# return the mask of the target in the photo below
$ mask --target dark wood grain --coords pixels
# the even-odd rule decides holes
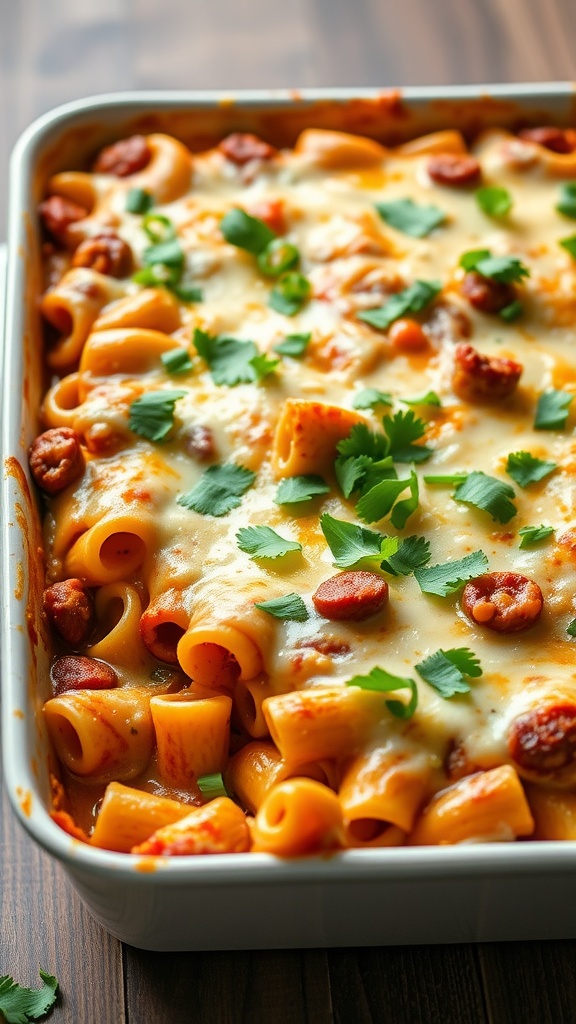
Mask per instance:
[[[575,75],[576,29],[572,0],[401,0],[215,0],[0,0],[0,239],[5,229],[8,152],[27,123],[53,106],[85,95],[132,88],[233,88],[332,85],[392,85],[569,79]],[[90,919],[60,869],[33,845],[13,821],[4,800],[0,821],[0,973],[13,973],[23,983],[36,984],[38,964],[59,976],[63,995],[51,1018],[57,1024],[359,1024],[562,1024],[576,1020],[576,942],[354,950],[157,954],[122,947]]]

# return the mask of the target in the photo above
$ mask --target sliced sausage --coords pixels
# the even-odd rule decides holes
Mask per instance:
[[[318,613],[331,620],[351,620],[358,621],[366,619],[380,611],[388,601],[389,591],[388,585],[384,579],[375,573],[364,571],[349,571],[335,575],[321,584],[311,598]]]
[[[40,219],[45,230],[58,242],[62,245],[67,245],[69,241],[68,230],[71,224],[85,219],[90,212],[82,206],[61,196],[53,195],[40,203],[39,208]]]
[[[574,146],[567,131],[554,126],[543,126],[521,130],[518,134],[520,139],[538,144],[551,151],[562,154],[566,154],[570,153],[574,150]]]
[[[522,365],[510,359],[502,357],[490,357],[480,353],[468,344],[459,344],[456,349],[452,385],[454,392],[465,401],[478,402],[507,399],[512,395],[518,384],[523,369]]]
[[[278,153],[275,148],[254,134],[237,132],[229,135],[220,142],[218,147],[227,159],[240,167],[253,160],[270,160]]]
[[[431,156],[428,161],[427,170],[429,177],[438,184],[451,187],[469,187],[478,183],[481,176],[481,167],[476,158],[467,154],[444,153]]]
[[[543,606],[543,596],[538,584],[524,575],[513,572],[491,572],[466,583],[462,595],[461,603],[463,611],[474,623],[502,633],[515,633],[526,630],[536,624],[542,612]]]
[[[78,648],[84,645],[89,639],[94,623],[94,610],[92,596],[84,583],[78,579],[72,578],[53,584],[44,591],[43,600],[44,610],[51,625],[62,640],[72,648]]]
[[[119,177],[127,177],[145,168],[151,159],[151,153],[149,145],[145,137],[141,135],[134,135],[102,149],[95,161],[93,171],[97,173],[110,174]]]
[[[83,474],[85,462],[78,434],[71,427],[57,427],[44,432],[35,439],[29,449],[29,460],[31,472],[36,483],[47,494],[54,496]]]
[[[542,707],[534,708],[518,717],[512,722],[508,736],[508,745],[511,757],[521,769],[525,771],[546,774],[557,772],[571,765],[576,760],[576,705],[567,701]]]
[[[52,666],[51,674],[54,696],[73,690],[86,689],[110,689],[116,687],[118,683],[117,675],[113,669],[105,663],[89,657],[77,655],[67,655],[56,659]]]
[[[103,274],[117,278],[127,277],[133,269],[133,255],[130,246],[113,231],[105,231],[82,241],[75,251],[72,261],[72,267],[86,267]]]
[[[472,306],[482,312],[489,314],[496,314],[516,300],[516,291],[513,285],[487,278],[476,271],[470,271],[465,274],[461,284],[461,292]]]

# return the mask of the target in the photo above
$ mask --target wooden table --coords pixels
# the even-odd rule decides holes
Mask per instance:
[[[64,101],[100,92],[137,88],[223,88],[331,85],[391,85],[567,79],[575,77],[576,21],[571,0],[295,0],[6,0],[0,0],[0,197],[6,194],[8,152],[19,132],[38,114]],[[10,973],[23,983],[37,985],[39,964],[59,977],[62,995],[51,1019],[62,1024],[326,1024],[406,1024],[547,1024],[576,1021],[576,941],[435,947],[161,954],[138,951],[113,940],[91,920],[59,868],[19,830],[4,800],[0,825],[0,974]],[[5,232],[4,201],[0,213],[0,240]]]

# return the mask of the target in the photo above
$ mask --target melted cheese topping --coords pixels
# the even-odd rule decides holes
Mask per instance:
[[[220,622],[250,619],[271,693],[338,687],[376,668],[417,682],[418,705],[411,719],[393,717],[383,696],[367,748],[394,750],[418,771],[425,763],[430,771],[418,806],[454,782],[446,758],[457,749],[475,772],[511,763],[507,730],[515,717],[554,698],[576,702],[576,645],[566,630],[575,613],[576,545],[563,542],[576,524],[574,405],[563,428],[537,431],[533,423],[539,395],[554,388],[576,395],[576,368],[573,355],[576,290],[576,261],[557,242],[571,233],[571,223],[555,210],[560,185],[537,160],[520,168],[507,158],[508,135],[490,132],[472,147],[482,169],[482,183],[506,188],[514,201],[510,213],[499,220],[484,214],[471,188],[439,186],[427,173],[428,152],[387,151],[378,166],[325,168],[301,147],[238,167],[218,150],[195,154],[189,191],[152,210],[172,223],[185,258],[183,278],[202,289],[202,301],[179,304],[179,326],[168,332],[173,343],[189,351],[193,369],[181,375],[168,375],[159,357],[139,372],[117,371],[113,358],[97,373],[86,355],[101,329],[98,317],[90,328],[80,363],[79,403],[68,419],[88,446],[85,475],[50,503],[46,529],[50,582],[67,577],[74,541],[102,519],[132,515],[150,522],[154,546],[127,580],[138,589],[144,609],[150,598],[174,589],[187,595],[189,615],[201,604]],[[383,416],[409,409],[402,401],[435,391],[441,405],[416,405],[432,455],[425,463],[394,465],[399,477],[419,476],[419,505],[399,532],[385,515],[367,528],[392,536],[423,536],[430,544],[432,566],[482,550],[490,572],[520,572],[540,585],[545,607],[538,623],[522,633],[500,634],[473,622],[462,610],[459,593],[444,598],[423,594],[414,575],[384,575],[391,591],[386,608],[362,622],[331,621],[318,614],[311,599],[321,583],[338,572],[319,524],[322,513],[359,525],[355,495],[346,500],[334,477],[332,462],[312,470],[325,478],[330,492],[298,506],[275,503],[279,479],[274,462],[277,423],[289,399],[299,398],[353,411],[356,396],[367,387],[389,393],[393,405],[354,413],[381,433]],[[268,300],[275,282],[261,273],[254,255],[224,241],[220,227],[224,214],[237,207],[257,216],[272,205],[281,210],[286,238],[300,253],[299,271],[311,284],[311,296],[291,318],[271,308]],[[276,369],[258,383],[218,384],[191,341],[194,329],[255,343],[258,351],[276,358],[275,347],[290,334],[311,334],[302,357],[282,356]],[[475,310],[462,292],[461,254],[480,249],[520,259],[530,273],[515,289],[524,311],[512,322]],[[404,352],[393,345],[393,332],[375,329],[357,317],[417,280],[441,282],[440,295],[416,316],[429,342],[421,351]],[[523,367],[518,388],[505,400],[465,401],[453,391],[455,348],[464,340],[485,356],[512,359]],[[150,244],[142,215],[126,213],[127,180],[94,173],[95,209],[84,223],[88,238],[108,224],[130,245],[138,269]],[[230,463],[253,470],[256,480],[227,515],[200,514],[177,502],[195,486],[209,465]],[[514,487],[515,515],[505,525],[483,510],[453,500],[454,487],[426,484],[424,476],[480,471]],[[439,649],[470,648],[481,662],[482,677],[469,680],[470,692],[445,699],[416,673],[415,666]],[[130,405],[142,393],[181,390],[168,439],[159,445],[129,430]],[[405,198],[441,209],[445,220],[425,237],[414,238],[386,224],[375,204]],[[275,559],[252,558],[237,546],[239,529],[261,524],[302,545],[302,552]],[[522,451],[557,463],[557,469],[539,482],[520,488],[505,471],[509,453]],[[309,616],[304,622],[284,621],[254,610],[254,604],[293,593],[302,596]],[[155,661],[145,657],[137,668],[109,658],[123,686],[146,685]],[[113,284],[122,290],[99,313],[102,325],[142,286],[125,278]],[[202,462],[189,453],[193,428],[206,428],[213,442],[212,459]],[[533,547],[519,548],[521,527],[553,526],[555,534]],[[135,785],[174,796],[149,767]],[[100,452],[92,440],[101,430],[117,439],[111,449]],[[494,838],[508,838],[509,826],[501,823]]]

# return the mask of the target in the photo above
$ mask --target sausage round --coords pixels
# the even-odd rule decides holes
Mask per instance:
[[[466,187],[474,185],[479,181],[481,174],[481,168],[479,163],[472,155],[464,154],[445,153],[432,155],[428,160],[427,169],[429,177],[438,184],[451,187]]]
[[[459,344],[455,352],[455,362],[452,380],[452,386],[455,393],[466,401],[477,402],[493,400],[502,400],[510,397],[516,389],[523,368],[521,364],[507,358],[486,356],[478,352],[470,344]]]
[[[150,161],[151,153],[149,145],[145,137],[141,135],[134,135],[102,149],[95,161],[93,168],[94,173],[110,174],[119,177],[127,177],[145,168]]]
[[[542,126],[521,130],[518,134],[522,140],[536,143],[551,151],[562,154],[567,154],[573,151],[574,147],[566,131],[554,126]]]
[[[220,142],[218,147],[231,162],[241,166],[255,159],[266,160],[272,159],[278,152],[275,148],[252,133],[237,133],[230,134]]]
[[[66,655],[55,660],[52,666],[51,674],[54,696],[73,690],[86,689],[110,689],[116,687],[118,683],[118,679],[114,670],[105,663],[89,657],[77,655]]]
[[[50,495],[54,495],[60,492],[83,473],[85,464],[79,437],[71,427],[55,427],[41,434],[32,442],[29,451],[29,463],[34,480],[43,491]]]
[[[91,634],[94,622],[94,610],[92,596],[84,583],[78,579],[73,578],[53,584],[44,591],[43,602],[44,610],[51,625],[63,641],[72,648],[79,648],[87,642]]]
[[[53,195],[39,204],[39,213],[42,224],[46,231],[58,242],[62,245],[66,245],[68,241],[68,230],[71,224],[84,219],[88,216],[89,211],[77,203],[58,195]]]
[[[534,626],[540,617],[543,607],[543,596],[538,584],[524,575],[513,572],[491,572],[466,583],[462,594],[461,605],[464,612],[475,624],[483,626],[500,633],[517,633]]]
[[[515,763],[524,771],[539,774],[548,774],[560,771],[571,765],[576,759],[576,705],[567,701],[546,706],[534,708],[516,718],[511,724],[508,735],[508,746],[510,754]]]
[[[358,621],[366,619],[380,611],[388,601],[389,593],[388,585],[384,579],[375,573],[364,571],[349,571],[338,574],[323,582],[312,596],[312,600],[316,609],[323,617],[333,620],[351,620]]]
[[[496,314],[516,300],[516,292],[513,285],[504,282],[500,282],[485,277],[476,271],[470,271],[465,274],[461,284],[461,292],[472,306],[482,312],[489,314]]]
[[[81,242],[75,251],[72,261],[72,266],[90,268],[100,273],[117,278],[127,277],[133,269],[133,255],[130,246],[114,232],[107,231],[98,234]]]

